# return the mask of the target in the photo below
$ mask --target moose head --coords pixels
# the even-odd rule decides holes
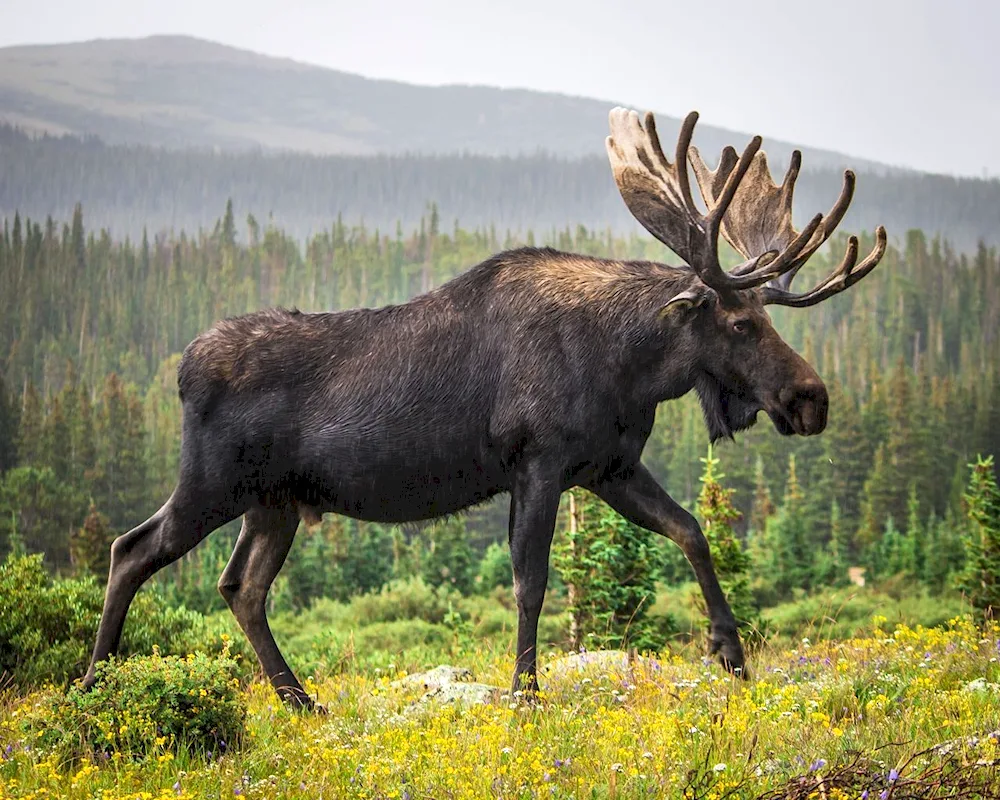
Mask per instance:
[[[668,160],[660,145],[653,115],[648,112],[643,121],[635,111],[617,108],[610,112],[611,133],[606,142],[615,181],[630,212],[646,229],[685,261],[692,271],[690,285],[668,301],[662,312],[682,333],[689,332],[693,379],[713,441],[750,426],[763,409],[781,434],[815,435],[826,426],[828,401],[826,388],[815,371],[778,336],[764,308],[768,304],[802,307],[814,305],[858,282],[876,266],[886,249],[886,232],[880,225],[873,250],[859,263],[857,238],[851,235],[844,258],[831,274],[808,292],[794,293],[789,289],[794,276],[834,231],[850,205],[855,183],[854,173],[846,170],[841,194],[827,215],[818,214],[799,232],[792,225],[793,190],[801,163],[801,152],[795,151],[781,186],[773,184],[760,137],[754,137],[740,157],[731,146],[724,149],[716,169],[711,171],[691,142],[698,112],[689,113],[681,127],[673,163]],[[719,233],[747,260],[727,272],[719,263]],[[693,198],[688,170],[690,160],[707,212],[702,215]]]

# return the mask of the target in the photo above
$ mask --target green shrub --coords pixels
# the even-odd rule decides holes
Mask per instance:
[[[510,590],[513,584],[513,575],[511,558],[508,546],[494,541],[487,548],[479,564],[476,580],[477,590],[481,592],[490,592],[498,585]]]
[[[41,555],[9,557],[0,567],[0,673],[10,675],[17,685],[28,686],[47,681],[60,684],[82,675],[88,664],[103,605],[103,589],[92,576],[79,579],[53,579],[43,568]],[[210,621],[196,612],[180,607],[169,607],[154,586],[135,597],[126,623],[120,650],[122,655],[152,653],[155,645],[164,653],[184,654],[200,650],[217,653],[222,649],[221,634],[233,629],[228,622]],[[236,648],[244,657],[253,655],[241,634]]]
[[[192,654],[186,657],[154,655],[123,660],[111,659],[97,666],[97,684],[91,692],[74,685],[65,694],[58,692],[49,695],[32,707],[22,723],[22,732],[35,746],[71,758],[85,758],[116,753],[138,757],[165,750],[220,750],[240,741],[244,733],[245,713],[240,696],[236,662],[225,647],[220,655]]]
[[[867,587],[847,587],[842,589],[824,591],[767,609],[764,615],[768,621],[770,638],[779,641],[783,638],[796,639],[806,636],[815,639],[843,639],[866,634],[870,629],[873,615],[885,616],[890,626],[900,623],[930,627],[938,626],[969,611],[969,607],[960,597],[953,595],[912,594],[897,598],[888,593]]]
[[[358,625],[409,619],[420,619],[434,623],[442,623],[452,607],[461,606],[462,594],[447,585],[432,587],[420,577],[392,581],[377,592],[352,597],[347,605],[345,619]]]

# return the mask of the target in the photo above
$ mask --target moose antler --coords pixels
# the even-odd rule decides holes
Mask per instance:
[[[800,306],[812,305],[857,282],[875,267],[885,250],[885,230],[879,226],[875,250],[857,265],[857,242],[854,238],[840,266],[814,289],[801,295],[788,292],[792,278],[813,253],[828,239],[845,214],[854,190],[854,174],[848,170],[840,197],[827,215],[817,214],[800,233],[793,228],[791,212],[792,196],[802,157],[796,150],[781,187],[773,184],[759,137],[754,137],[740,157],[731,146],[724,149],[717,170],[709,170],[697,150],[690,145],[698,114],[692,111],[682,123],[673,164],[664,157],[651,112],[641,124],[637,112],[616,108],[609,115],[611,134],[606,143],[616,183],[629,210],[644,227],[686,261],[706,284],[720,293],[772,284],[762,289],[763,302]],[[718,262],[718,236],[720,232],[748,260],[727,273]],[[688,152],[708,213],[703,216],[693,202],[687,170]]]
[[[801,307],[816,304],[858,282],[877,265],[886,248],[886,234],[882,225],[876,229],[876,243],[871,253],[858,265],[858,240],[851,236],[843,261],[829,276],[807,293],[793,294],[788,290],[796,273],[837,228],[852,200],[855,184],[855,174],[846,169],[840,196],[827,214],[818,216],[820,222],[807,243],[793,257],[790,245],[803,237],[792,226],[792,203],[794,186],[801,166],[801,152],[795,149],[782,184],[778,186],[773,183],[764,151],[756,153],[744,179],[740,184],[723,220],[722,233],[732,246],[746,257],[780,248],[783,254],[770,265],[780,269],[780,275],[761,292],[762,302]],[[735,167],[735,151],[730,147],[724,148],[718,167],[713,171],[708,168],[696,148],[691,147],[690,160],[703,196],[714,199],[720,197],[725,183]]]
[[[729,274],[723,269],[718,259],[718,236],[726,213],[761,144],[761,137],[754,137],[740,158],[735,159],[735,151],[727,152],[726,173],[715,173],[717,192],[710,196],[703,193],[709,213],[702,215],[693,200],[687,169],[688,152],[698,113],[692,111],[683,122],[678,140],[674,164],[667,161],[660,144],[653,115],[648,112],[642,124],[636,112],[616,107],[609,115],[611,133],[606,142],[613,173],[622,197],[633,215],[646,229],[688,263],[705,284],[721,293],[756,287],[778,276],[805,245],[821,222],[818,215],[803,232],[786,244],[783,252],[767,249],[756,252]]]

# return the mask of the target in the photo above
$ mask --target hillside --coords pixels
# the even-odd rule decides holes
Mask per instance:
[[[192,231],[214,225],[231,197],[238,221],[252,213],[262,224],[271,221],[300,240],[327,228],[340,214],[348,225],[360,223],[392,232],[399,221],[407,231],[419,226],[431,203],[437,203],[443,226],[451,227],[456,219],[464,226],[539,233],[576,226],[625,232],[642,232],[625,208],[614,185],[605,155],[570,160],[544,155],[509,157],[438,155],[323,156],[299,153],[181,151],[130,145],[112,145],[70,137],[31,137],[0,125],[0,218],[13,219],[16,211],[35,220],[71,218],[75,203],[82,202],[88,228],[110,228],[114,236],[140,238],[144,228],[152,233],[167,229]],[[911,227],[941,235],[963,250],[973,249],[979,240],[1000,244],[1000,182],[911,172],[886,174],[859,171],[858,190],[841,230],[868,231],[883,223],[897,243]],[[841,173],[833,168],[802,172],[797,186],[795,212],[800,223],[819,210],[826,210],[840,189]],[[664,248],[658,257],[670,258]]]
[[[471,86],[427,87],[365,77],[253,53],[190,37],[160,36],[134,40],[98,40],[81,43],[0,48],[0,120],[29,130],[97,136],[108,142],[238,149],[292,150],[323,154],[425,153],[530,154],[542,150],[567,157],[602,155],[608,112],[615,102],[533,91]],[[853,165],[866,168],[880,165],[831,152],[804,148],[807,168]],[[705,125],[699,127],[698,142],[713,153],[728,143],[744,143],[750,136]],[[679,120],[659,113],[660,129],[666,138],[675,137]],[[769,152],[784,160],[794,145],[769,139]]]

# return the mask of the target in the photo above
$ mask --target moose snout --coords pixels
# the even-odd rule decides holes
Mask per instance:
[[[803,382],[784,387],[778,395],[786,419],[794,433],[805,436],[819,434],[825,429],[829,402],[827,390],[823,382],[817,379]]]

